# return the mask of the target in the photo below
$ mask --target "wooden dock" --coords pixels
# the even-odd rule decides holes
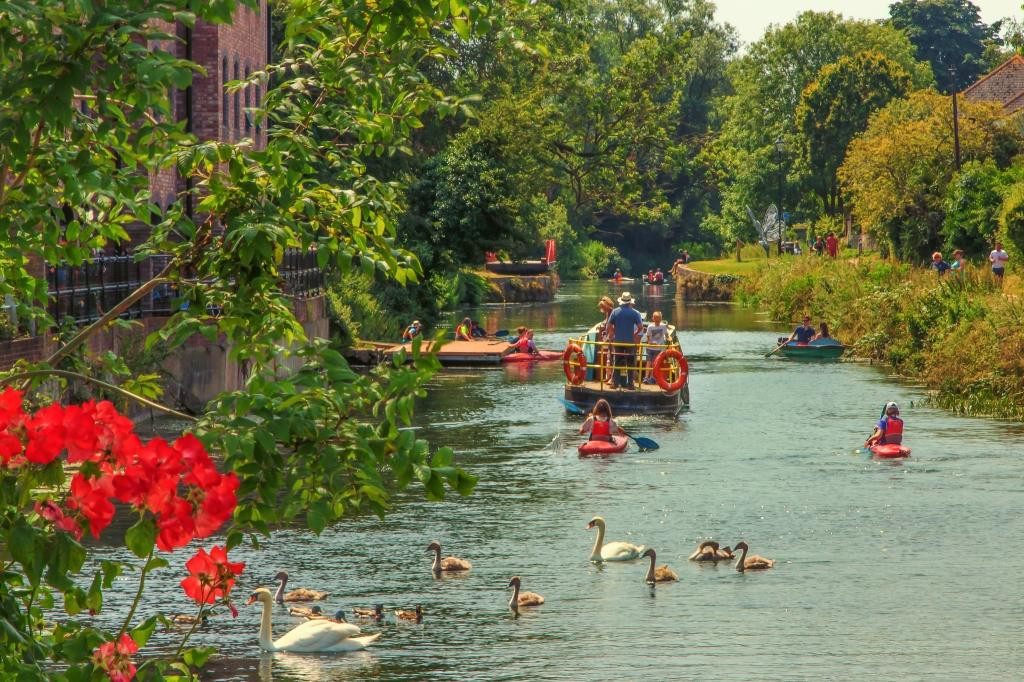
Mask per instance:
[[[504,340],[485,339],[477,341],[449,341],[443,344],[438,353],[438,358],[443,366],[460,366],[464,367],[485,366],[499,366],[502,357],[512,352],[513,348]],[[392,346],[383,352],[388,357],[404,349],[407,353],[411,353],[411,343]],[[428,343],[422,348],[426,351],[432,344]]]

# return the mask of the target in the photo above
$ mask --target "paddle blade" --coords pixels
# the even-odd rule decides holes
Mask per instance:
[[[569,411],[575,414],[583,415],[585,412],[583,409],[571,402],[562,398],[557,398],[566,408]]]
[[[660,445],[656,442],[649,438],[643,437],[633,437],[634,440],[639,447],[645,450],[655,450],[659,449]]]
[[[492,335],[495,337],[506,337],[510,334],[509,330],[499,330]]]

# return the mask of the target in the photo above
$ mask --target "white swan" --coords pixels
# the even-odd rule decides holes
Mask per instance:
[[[604,539],[606,527],[603,517],[596,516],[586,526],[587,531],[597,526],[598,534],[590,558],[591,562],[614,561],[626,561],[638,559],[646,547],[626,542],[617,541],[604,544]]]
[[[363,649],[379,637],[380,633],[360,637],[361,629],[357,626],[345,623],[337,623],[330,620],[309,620],[300,624],[276,640],[272,640],[272,614],[274,599],[268,589],[259,588],[251,593],[246,605],[258,601],[262,603],[263,612],[259,635],[259,647],[265,651],[274,652],[278,651],[304,653],[320,652],[325,653],[353,651]]]

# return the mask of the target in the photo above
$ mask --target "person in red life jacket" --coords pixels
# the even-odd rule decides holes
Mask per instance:
[[[900,410],[895,402],[890,402],[885,405],[884,415],[878,422],[873,433],[865,443],[865,448],[874,445],[886,445],[893,444],[898,445],[902,443],[902,436],[905,422],[899,417]]]
[[[663,284],[665,280],[665,276],[659,267],[655,272],[653,276],[653,284]]]
[[[613,440],[613,435],[625,435],[623,430],[618,426],[613,417],[609,403],[604,399],[599,399],[589,415],[580,428],[579,434],[590,433],[589,440],[596,440],[609,442]]]
[[[525,333],[521,333],[516,345],[515,343],[516,352],[534,355],[538,354],[539,352],[533,339],[534,333],[532,329],[527,329]]]
[[[510,346],[516,346],[521,338],[522,338],[526,335],[527,329],[525,326],[520,326],[516,328],[516,337],[509,338],[508,342]]]

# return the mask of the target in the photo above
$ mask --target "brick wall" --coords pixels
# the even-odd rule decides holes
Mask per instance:
[[[973,101],[993,101],[1001,103],[1008,109],[1008,113],[1022,107],[1019,98],[1024,92],[1024,59],[1019,54],[1014,56],[962,92],[964,98]]]

